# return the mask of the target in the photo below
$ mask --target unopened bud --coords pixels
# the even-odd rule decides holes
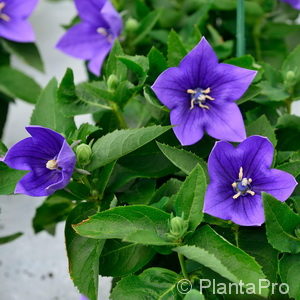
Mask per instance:
[[[133,18],[130,18],[126,21],[125,26],[125,31],[129,32],[133,32],[138,29],[139,24],[137,20]]]
[[[300,226],[298,226],[295,230],[295,236],[300,239]]]
[[[90,146],[86,144],[80,144],[76,149],[76,154],[78,162],[81,165],[86,165],[90,163],[92,154],[92,150]]]
[[[109,90],[115,90],[119,82],[117,76],[113,74],[109,76],[107,80],[107,85]]]
[[[184,220],[182,217],[178,217],[178,216],[176,217],[172,217],[170,221],[170,231],[168,235],[168,237],[174,240],[177,240],[183,237],[187,231],[188,227],[188,221]]]
[[[290,70],[286,73],[284,82],[285,86],[290,87],[294,86],[296,83],[296,75],[294,71]]]

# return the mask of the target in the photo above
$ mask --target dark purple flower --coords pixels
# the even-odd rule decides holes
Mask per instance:
[[[256,74],[254,71],[227,64],[218,63],[218,58],[204,37],[200,42],[180,63],[179,67],[172,67],[163,72],[157,79],[152,88],[161,102],[171,110],[170,116],[171,124],[175,125],[174,130],[175,134],[182,145],[190,145],[199,141],[203,136],[205,131],[214,138],[237,142],[241,141],[246,138],[245,130],[242,116],[238,107],[234,101],[238,100],[242,96],[249,86]]]
[[[30,23],[27,20],[30,15],[37,4],[38,0],[0,0],[0,37],[10,40],[18,42],[33,42],[35,39],[34,33]]]
[[[111,49],[116,38],[120,35],[122,28],[122,20],[120,16],[109,1],[105,0],[75,0],[76,7],[81,20],[81,22],[70,28],[57,44],[57,48],[69,55],[89,61],[88,67],[91,72],[97,75],[100,74],[101,67],[105,58]]]
[[[206,193],[204,207],[204,212],[219,218],[232,221],[237,224],[245,226],[258,226],[264,223],[264,212],[261,193],[266,192],[272,195],[280,201],[285,201],[292,193],[297,183],[295,179],[291,174],[275,169],[271,169],[273,158],[274,147],[267,138],[260,136],[251,136],[245,140],[236,148],[227,142],[221,141],[216,143],[210,155],[208,162],[208,169],[210,177],[210,182]]]
[[[300,0],[282,0],[280,1],[285,2],[289,4],[294,8],[298,10],[300,10]]]
[[[29,126],[25,128],[31,136],[19,142],[10,148],[4,158],[4,162],[11,168],[30,171],[18,183],[15,189],[15,193],[26,194],[32,196],[47,196],[53,193],[57,190],[64,188],[69,182],[73,172],[76,161],[75,154],[63,136],[56,132],[50,129],[38,126]]]

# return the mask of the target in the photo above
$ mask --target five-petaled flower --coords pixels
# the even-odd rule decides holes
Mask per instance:
[[[18,42],[33,42],[35,39],[34,33],[30,23],[26,20],[30,15],[37,4],[38,0],[0,0],[0,37],[10,40]]]
[[[224,141],[217,142],[210,155],[208,162],[208,168],[210,180],[205,197],[204,212],[219,218],[232,221],[237,224],[245,226],[260,226],[264,221],[264,212],[261,193],[266,192],[272,195],[281,201],[285,201],[292,193],[297,184],[295,178],[289,173],[279,170],[271,168],[273,157],[274,148],[272,144],[267,138],[259,136],[251,136],[245,140],[236,148],[229,143]]]
[[[300,10],[300,0],[282,0],[280,1],[285,2],[289,4],[294,8],[298,10]]]
[[[32,196],[47,196],[53,193],[57,190],[64,188],[69,182],[75,166],[76,161],[75,154],[63,136],[56,132],[50,129],[38,126],[29,126],[25,129],[30,133],[31,137],[26,138],[12,146],[6,154],[3,160],[9,167],[16,169],[30,171],[18,183],[15,189],[15,193],[26,194]]]
[[[109,1],[105,0],[75,0],[75,2],[81,21],[66,32],[66,33],[57,44],[57,48],[69,55],[89,61],[88,67],[90,71],[96,75],[99,75],[101,70],[102,65],[105,58],[111,49],[116,38],[120,35],[122,28],[122,20],[120,16]]]
[[[240,142],[246,138],[245,130],[242,115],[237,105],[234,101],[238,100],[246,91],[256,74],[256,71],[246,69],[227,64],[218,63],[218,58],[204,37],[199,44],[181,61],[179,66],[170,68],[163,72],[157,79],[152,87],[155,93],[161,102],[171,110],[170,117],[172,125],[176,125],[173,129],[177,137],[182,145],[190,145],[199,141],[206,131],[212,137],[229,141]]]

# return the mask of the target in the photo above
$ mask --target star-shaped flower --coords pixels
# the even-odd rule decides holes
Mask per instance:
[[[76,7],[81,20],[82,21],[68,30],[58,43],[56,47],[67,54],[77,58],[89,61],[88,67],[90,71],[96,75],[100,75],[101,67],[105,58],[111,49],[115,40],[120,34],[122,30],[122,20],[120,16],[109,1],[105,0],[75,0]]]
[[[18,42],[33,42],[35,39],[34,33],[30,23],[27,20],[29,16],[30,16],[38,1],[39,0],[0,0],[0,37],[10,40]]]
[[[170,68],[163,72],[157,79],[152,87],[155,93],[161,102],[171,110],[170,114],[171,124],[176,125],[173,130],[182,145],[190,145],[199,141],[206,131],[211,136],[217,139],[239,142],[246,138],[245,130],[242,116],[238,107],[235,102],[243,95],[256,75],[256,71],[246,69],[227,64],[218,63],[218,59],[214,51],[204,37],[200,42],[188,55],[184,57],[179,66]]]
[[[245,226],[260,226],[265,220],[261,193],[266,192],[272,195],[280,201],[285,201],[292,193],[297,184],[295,178],[289,173],[279,170],[271,168],[273,157],[274,148],[272,144],[267,138],[260,136],[251,136],[245,140],[236,148],[229,143],[224,141],[217,142],[210,155],[208,162],[208,170],[210,178],[210,182],[205,197],[204,212],[219,218],[232,221],[237,224]]]
[[[298,10],[300,10],[300,0],[282,0],[280,1],[285,2],[289,4],[294,8]]]
[[[29,126],[25,128],[31,136],[19,142],[10,148],[3,160],[11,168],[30,171],[18,183],[15,189],[15,193],[19,193],[34,196],[47,196],[53,193],[57,190],[64,188],[69,182],[75,166],[76,161],[75,154],[63,136],[56,132],[50,129],[38,126]]]

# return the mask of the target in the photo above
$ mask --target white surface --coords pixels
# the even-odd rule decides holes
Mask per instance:
[[[31,222],[36,209],[42,202],[43,198],[32,198],[24,196],[0,196],[0,237],[20,231],[25,232],[22,237],[13,242],[0,247],[0,300],[75,300],[80,298],[77,291],[69,277],[63,232],[64,224],[60,223],[57,228],[57,235],[53,237],[44,232],[35,235],[31,227]],[[73,59],[53,48],[64,31],[59,25],[68,23],[75,14],[75,10],[72,1],[56,3],[42,0],[31,19],[37,38],[37,42],[44,60],[46,69],[45,75],[40,73],[25,65],[20,61],[15,59],[13,63],[19,69],[23,70],[43,86],[54,76],[60,80],[68,66],[72,68],[77,82],[84,80],[86,76],[82,61]],[[32,106],[21,101],[17,101],[15,105],[11,106],[4,137],[4,142],[9,146],[23,138],[27,135],[24,128],[29,122],[32,110]],[[104,300],[108,299],[110,284],[110,278],[102,278],[100,284],[99,299]],[[82,116],[76,119],[77,123],[90,121],[90,117]]]

